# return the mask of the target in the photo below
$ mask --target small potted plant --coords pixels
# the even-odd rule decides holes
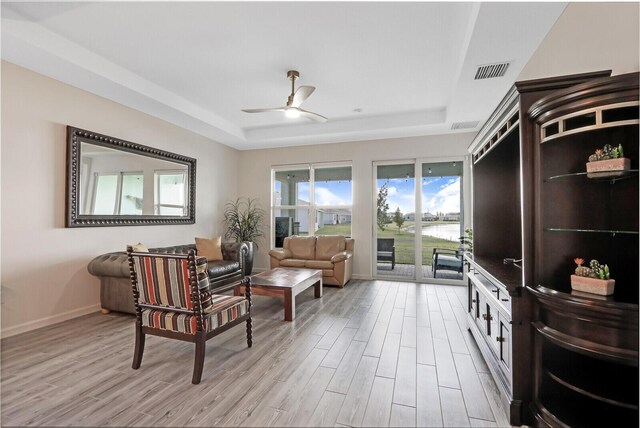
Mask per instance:
[[[630,169],[630,159],[624,157],[623,148],[621,144],[616,147],[612,147],[610,144],[606,144],[602,149],[597,149],[594,154],[590,155],[586,165],[587,175],[589,178],[608,177],[620,176],[625,172],[623,171]]]
[[[591,260],[588,267],[583,265],[584,259],[575,257],[574,261],[577,265],[574,275],[571,275],[571,287],[574,290],[606,296],[614,293],[615,280],[610,278],[610,271],[607,264],[602,265],[596,260]]]

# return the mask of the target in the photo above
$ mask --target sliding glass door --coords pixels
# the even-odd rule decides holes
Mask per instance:
[[[415,163],[392,163],[375,165],[376,175],[376,218],[374,239],[376,247],[375,273],[379,276],[401,277],[407,279],[416,279],[415,258],[416,252],[414,227],[415,199]]]
[[[422,278],[428,278],[454,280],[461,280],[463,266],[460,248],[460,239],[463,235],[463,190],[462,185],[463,161],[451,161],[447,162],[420,162],[421,171],[422,221],[421,227],[422,243]]]
[[[373,254],[374,276],[381,278],[393,278],[409,280],[443,282],[463,280],[463,266],[460,249],[460,238],[463,234],[463,159],[457,159],[432,161],[427,158],[407,161],[374,163],[375,199],[374,216],[374,249]]]

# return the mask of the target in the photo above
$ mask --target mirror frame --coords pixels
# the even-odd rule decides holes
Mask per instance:
[[[69,228],[76,227],[131,226],[194,224],[196,207],[196,159],[127,141],[74,127],[67,125],[66,191],[66,205],[65,226]],[[84,142],[108,148],[186,165],[188,169],[188,179],[189,203],[187,216],[126,215],[93,215],[81,214],[78,206],[80,199],[80,172],[79,168],[81,152],[80,146]]]

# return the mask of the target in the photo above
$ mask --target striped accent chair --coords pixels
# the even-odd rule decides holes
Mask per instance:
[[[201,381],[207,340],[240,323],[246,322],[247,344],[252,347],[251,290],[250,277],[245,278],[245,296],[233,296],[212,294],[209,289],[209,278],[207,274],[207,260],[203,257],[196,257],[194,249],[190,250],[187,255],[140,252],[134,252],[131,246],[127,246],[127,251],[136,312],[136,340],[132,368],[139,369],[142,359],[146,334],[160,336],[195,343],[195,359],[192,383],[197,384]]]

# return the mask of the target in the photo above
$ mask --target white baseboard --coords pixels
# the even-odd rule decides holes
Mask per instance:
[[[67,320],[99,311],[101,307],[99,303],[92,305],[76,309],[62,313],[46,317],[31,321],[14,326],[1,329],[0,336],[3,338],[9,337],[30,331],[62,322]]]

